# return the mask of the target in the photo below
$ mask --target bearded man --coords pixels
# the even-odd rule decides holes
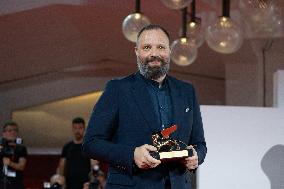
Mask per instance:
[[[108,83],[104,92],[95,106],[92,113],[83,143],[83,151],[91,158],[105,161],[109,163],[109,167],[107,179],[106,189],[190,189],[191,187],[188,170],[195,170],[204,161],[207,151],[200,110],[196,95],[192,85],[174,78],[168,75],[170,64],[170,41],[168,32],[160,26],[156,25],[148,25],[141,30],[138,34],[135,50],[137,58],[138,72],[121,79],[112,80]],[[177,125],[178,129],[173,133],[171,137],[177,140],[182,141],[192,148],[194,146],[194,156],[186,158],[181,161],[170,162],[166,163],[152,157],[149,153],[157,150],[152,144],[151,135],[173,125]]]

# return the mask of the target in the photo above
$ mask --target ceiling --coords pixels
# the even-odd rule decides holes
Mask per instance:
[[[134,52],[134,44],[126,40],[123,35],[121,29],[121,23],[126,16],[134,11],[134,0],[63,0],[59,1],[53,0],[40,1],[24,0],[2,0],[0,4],[0,54],[0,90],[4,90],[16,88],[23,85],[32,85],[40,82],[44,82],[66,77],[114,77],[128,74],[136,70],[136,60]],[[172,74],[185,77],[189,76],[198,77],[202,77],[219,80],[225,80],[225,63],[232,61],[242,62],[242,60],[255,59],[255,53],[251,43],[251,39],[247,39],[239,51],[233,54],[225,55],[211,51],[205,43],[200,49],[199,47],[198,58],[191,66],[185,67],[180,67],[172,65],[171,70]],[[156,23],[165,27],[169,32],[173,40],[177,38],[180,26],[180,12],[166,8],[159,0],[148,0],[146,1],[141,1],[141,11],[149,17],[152,23]],[[220,12],[220,0],[197,0],[197,12],[202,18],[205,24]],[[232,2],[232,15],[238,15],[237,5],[236,0]],[[282,36],[276,43],[276,47],[282,50],[284,45]]]

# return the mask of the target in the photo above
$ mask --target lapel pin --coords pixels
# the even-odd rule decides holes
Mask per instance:
[[[185,112],[188,112],[189,110],[189,108],[187,108],[186,107]]]

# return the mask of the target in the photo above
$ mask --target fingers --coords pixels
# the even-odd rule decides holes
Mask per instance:
[[[150,164],[157,164],[157,165],[161,163],[161,161],[154,158],[149,154],[147,154],[146,157],[147,162]]]
[[[197,164],[198,164],[198,158],[195,156],[187,158],[185,160],[186,163],[188,164],[188,163],[192,165]]]
[[[154,158],[148,153],[151,151],[156,151],[157,149],[153,146],[146,144],[136,148],[134,152],[134,160],[136,164],[139,168],[146,169],[153,168],[157,166],[161,163],[161,161]]]
[[[144,155],[145,155],[146,164],[149,166],[151,167],[149,168],[153,168],[157,166],[161,163],[161,161],[156,159],[151,156],[149,152],[152,151],[157,151],[157,148],[151,145],[146,144],[145,146],[144,144],[145,149],[147,150]]]
[[[198,158],[194,157],[190,157],[192,158],[186,158],[184,163],[188,169],[196,169],[198,166]]]
[[[151,156],[149,155],[151,154],[146,154],[144,155],[146,156],[142,157],[141,161],[142,159],[142,167],[144,168],[148,168],[146,169],[150,168],[154,168],[160,164],[161,163],[160,160],[158,160],[154,158]]]
[[[198,160],[190,160],[186,162],[186,167],[189,169],[196,169],[198,166]]]
[[[188,169],[196,169],[198,166],[198,156],[196,151],[192,145],[191,145],[186,148],[188,149],[192,149],[193,151],[193,156],[185,158],[184,164],[185,164]]]
[[[188,148],[186,149],[192,149],[193,151],[193,155],[196,156],[197,156],[197,152],[193,146],[191,145],[190,145],[186,147]]]
[[[146,147],[144,148],[147,149],[149,151],[157,151],[157,148],[151,145],[146,144],[142,146]]]
[[[198,157],[196,156],[193,156],[185,158],[186,161],[197,161],[198,159]]]
[[[197,152],[193,147],[193,152],[194,156],[198,156],[197,153]]]
[[[157,151],[157,148],[151,145],[146,144],[145,147],[147,151],[145,155],[146,155],[146,158],[149,163],[154,164],[160,164],[161,162],[161,161],[156,159],[151,156],[149,152],[152,151]]]
[[[198,164],[194,164],[196,165],[187,165],[187,169],[192,170],[196,169],[197,167],[198,169]]]

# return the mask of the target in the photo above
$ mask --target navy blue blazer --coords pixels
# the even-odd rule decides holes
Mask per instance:
[[[134,171],[134,152],[135,148],[144,144],[152,144],[151,136],[153,132],[157,132],[161,129],[152,104],[150,96],[146,87],[146,83],[136,73],[121,79],[112,80],[107,83],[105,90],[95,106],[93,110],[83,142],[83,151],[91,158],[108,162],[110,166],[108,172],[106,189],[123,189],[127,188],[142,189],[155,189],[165,187],[163,182],[165,168],[162,164],[155,168],[146,170],[139,170]],[[177,131],[172,134],[171,137],[182,141],[190,145],[194,145],[197,152],[200,164],[204,161],[207,151],[199,105],[192,85],[168,76],[168,81],[172,103],[174,122],[178,127]],[[191,188],[187,170],[184,165],[178,163],[167,165],[166,169],[169,175],[172,189],[189,189]]]

